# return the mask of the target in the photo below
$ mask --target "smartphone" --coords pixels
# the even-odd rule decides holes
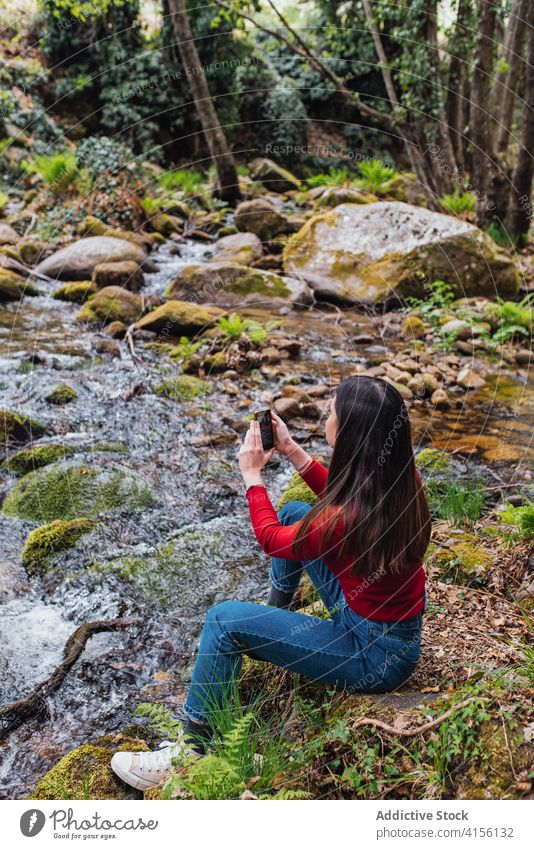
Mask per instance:
[[[263,449],[264,451],[268,451],[274,447],[274,438],[271,412],[269,408],[263,408],[254,413],[254,419],[259,423]]]

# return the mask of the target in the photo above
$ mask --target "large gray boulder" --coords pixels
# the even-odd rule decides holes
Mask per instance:
[[[408,295],[424,297],[427,285],[434,280],[444,280],[454,288],[459,296],[479,295],[510,296],[516,294],[519,283],[517,267],[509,254],[497,246],[490,237],[474,226],[457,218],[400,202],[378,202],[365,205],[343,204],[330,211],[313,217],[289,240],[284,252],[284,271],[306,279],[319,297],[347,303],[374,303]]]
[[[131,260],[140,265],[147,259],[147,254],[143,247],[131,241],[107,236],[96,236],[81,239],[59,250],[38,264],[35,270],[52,278],[63,280],[86,280],[90,278],[95,267],[101,263]]]
[[[306,306],[314,301],[307,282],[291,277],[283,277],[270,271],[249,267],[233,262],[211,262],[206,264],[192,264],[184,266],[165,292],[165,297],[190,299],[194,298],[197,302],[213,304],[224,307],[233,307],[263,303],[272,304],[276,301],[285,302]]]

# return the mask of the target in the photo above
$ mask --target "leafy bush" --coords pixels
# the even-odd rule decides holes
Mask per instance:
[[[458,189],[451,194],[447,194],[442,197],[439,202],[444,211],[450,214],[459,215],[466,212],[474,212],[476,208],[476,196],[472,192],[461,193]]]
[[[395,169],[386,165],[380,159],[375,159],[368,161],[364,161],[359,164],[360,177],[356,182],[358,186],[365,191],[377,195],[387,193],[393,180],[400,175]]]
[[[203,186],[205,179],[204,175],[200,172],[195,170],[173,170],[159,174],[157,178],[158,182],[162,188],[168,191],[175,189],[179,189],[183,191],[187,194],[197,194],[199,190]]]
[[[232,341],[240,339],[245,333],[251,341],[256,344],[262,344],[266,339],[270,330],[277,326],[278,322],[269,322],[266,326],[255,320],[247,318],[243,319],[236,313],[231,313],[227,317],[221,316],[216,323],[216,326],[222,334]]]
[[[48,156],[38,156],[30,169],[36,171],[50,189],[55,192],[61,192],[73,182],[77,175],[77,165],[75,155],[69,151],[64,151]]]
[[[132,151],[127,145],[105,136],[98,137],[90,136],[79,143],[76,150],[76,162],[78,169],[85,169],[92,181],[106,174],[115,173],[126,168],[131,165],[134,155]]]

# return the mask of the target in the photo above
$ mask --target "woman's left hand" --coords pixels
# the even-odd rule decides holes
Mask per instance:
[[[271,458],[275,450],[275,447],[266,453],[263,449],[259,423],[256,421],[251,421],[243,443],[239,452],[239,466],[245,482],[251,481],[257,477],[261,481],[261,470]]]

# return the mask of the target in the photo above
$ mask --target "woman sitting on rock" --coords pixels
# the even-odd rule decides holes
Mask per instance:
[[[326,441],[334,449],[329,469],[310,457],[291,437],[283,421],[272,413],[276,447],[266,454],[263,450],[258,422],[251,422],[238,457],[254,532],[263,550],[272,557],[269,606],[241,601],[228,601],[216,605],[208,612],[184,709],[187,718],[182,739],[152,753],[115,753],[111,764],[116,774],[133,787],[145,789],[160,782],[172,767],[172,760],[187,752],[204,753],[214,729],[210,714],[223,704],[237,681],[244,653],[316,680],[354,692],[383,692],[397,689],[411,675],[419,659],[425,592],[425,574],[422,560],[430,538],[430,519],[426,498],[415,468],[408,413],[402,397],[390,383],[366,377],[351,377],[338,385],[326,425]],[[315,507],[300,501],[287,502],[277,515],[262,480],[262,469],[276,449],[290,461],[319,500]],[[329,612],[330,619],[304,615],[289,608],[305,569]]]

